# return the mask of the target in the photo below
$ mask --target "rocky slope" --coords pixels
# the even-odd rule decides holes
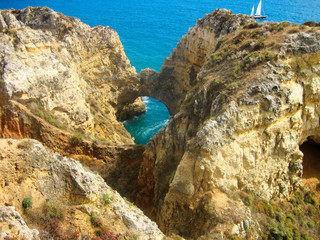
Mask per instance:
[[[239,237],[247,237],[248,228],[257,233],[258,229],[245,206],[234,202],[231,195],[239,191],[248,191],[267,200],[278,197],[286,197],[301,184],[303,155],[299,148],[301,144],[309,139],[316,143],[320,143],[319,103],[320,85],[319,71],[320,67],[320,24],[310,23],[300,26],[289,24],[288,22],[256,24],[251,17],[242,15],[231,15],[231,11],[217,10],[203,18],[184,36],[162,68],[160,73],[156,75],[147,69],[143,76],[145,82],[155,82],[164,75],[167,80],[164,84],[173,84],[173,89],[163,88],[163,95],[171,96],[168,106],[172,113],[176,113],[165,128],[157,134],[147,146],[139,176],[140,190],[138,197],[139,206],[145,207],[147,212],[157,220],[162,230],[168,233],[176,232],[186,237],[196,238],[202,235],[216,239],[221,239],[233,233]],[[258,235],[253,234],[249,235],[255,239]]]
[[[130,237],[138,239],[164,239],[163,235],[155,223],[150,221],[137,207],[125,200],[115,191],[109,187],[99,175],[88,170],[75,160],[64,157],[56,153],[52,154],[41,145],[38,141],[29,139],[18,140],[6,139],[0,139],[0,203],[0,216],[1,236],[17,237],[19,239],[49,239],[53,238],[62,239],[75,235],[84,239],[91,239],[96,235],[95,231],[101,231],[101,240],[105,230],[105,237],[113,235],[120,239],[126,239]],[[14,206],[18,212],[22,213],[27,225],[16,211]],[[38,229],[31,231],[26,225]]]

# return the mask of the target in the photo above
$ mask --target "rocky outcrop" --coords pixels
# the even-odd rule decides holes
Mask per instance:
[[[124,52],[118,35],[112,28],[99,26],[92,28],[75,18],[69,17],[45,7],[29,8],[21,10],[1,10],[0,15],[0,134],[1,138],[32,138],[38,140],[51,150],[78,159],[100,173],[107,180],[113,179],[112,186],[119,187],[118,183],[127,181],[136,182],[139,168],[142,158],[143,146],[134,146],[134,141],[119,120],[124,120],[145,111],[145,105],[138,96],[139,85],[140,81]],[[134,192],[131,185],[124,184],[119,190],[134,199]],[[128,172],[128,165],[136,169]]]
[[[0,133],[2,137],[31,137],[46,142],[40,135],[46,135],[45,130],[33,115],[40,117],[56,127],[70,131],[82,131],[87,139],[104,139],[111,144],[133,144],[132,139],[121,123],[117,121],[116,115],[122,116],[121,110],[137,98],[138,86],[139,81],[134,68],[130,66],[130,63],[125,54],[117,33],[112,28],[99,26],[92,28],[75,18],[65,16],[48,8],[28,8],[21,10],[2,10],[0,14],[1,45],[0,49],[1,99],[1,124]],[[27,108],[31,112],[16,108],[20,104]],[[140,99],[139,105],[144,105]],[[140,108],[139,113],[144,110]]]
[[[110,188],[98,174],[89,171],[76,161],[62,156],[56,153],[52,154],[37,141],[29,139],[20,140],[2,139],[0,143],[1,153],[0,158],[0,202],[13,207],[0,207],[2,234],[28,239],[36,239],[39,234],[45,239],[51,234],[55,234],[62,239],[63,234],[70,234],[79,231],[83,237],[93,235],[98,228],[107,229],[120,239],[125,239],[129,236],[141,239],[164,239],[163,235],[155,223],[151,221],[135,206],[122,198],[117,192]],[[14,206],[23,215],[28,225],[39,229],[31,231],[18,213],[14,210]],[[24,203],[25,199],[29,199],[29,206]]]
[[[146,106],[142,100],[142,99],[143,98],[139,97],[131,104],[124,105],[122,108],[123,109],[118,110],[117,115],[117,119],[120,121],[124,121],[134,117],[135,116],[140,115],[146,112]]]
[[[145,95],[155,98],[166,105],[171,115],[173,115],[179,112],[181,103],[190,89],[198,83],[197,75],[205,62],[209,53],[213,51],[218,43],[223,40],[226,35],[235,32],[238,27],[255,21],[253,19],[240,14],[233,15],[231,11],[223,10],[217,10],[212,13],[207,14],[205,18],[198,20],[197,24],[192,28],[188,32],[179,42],[169,57],[165,59],[164,63],[159,73],[149,69],[144,70],[140,73],[142,80],[142,87],[144,87]]]
[[[15,237],[21,239],[33,239],[31,240],[40,239],[38,230],[34,229],[33,230],[29,229],[25,222],[21,216],[16,210],[15,212],[15,208],[11,206],[4,206],[4,204],[0,204],[0,223],[1,229],[0,238],[3,239],[10,238]]]
[[[167,233],[176,232],[187,237],[196,238],[202,235],[216,239],[221,239],[231,233],[238,234],[237,228],[252,220],[244,205],[232,203],[232,192],[249,191],[266,199],[288,196],[300,183],[303,171],[303,154],[298,147],[309,138],[318,143],[320,131],[319,115],[320,111],[319,104],[320,29],[315,27],[296,26],[286,22],[260,24],[253,22],[251,17],[234,15],[224,10],[217,10],[200,21],[185,35],[162,68],[158,77],[150,69],[143,73],[144,81],[155,81],[163,74],[173,86],[171,91],[177,91],[172,96],[171,113],[176,113],[165,128],[158,133],[147,146],[144,155],[144,162],[139,174],[140,190],[138,197],[139,206],[147,207],[146,211],[156,219],[163,231]],[[185,63],[191,52],[198,52],[198,66],[191,68],[192,64]],[[231,205],[219,207],[219,201],[227,202]],[[220,36],[217,32],[235,26]],[[197,45],[206,47],[197,49]],[[253,232],[259,228],[252,227]],[[220,213],[226,218],[219,217]]]

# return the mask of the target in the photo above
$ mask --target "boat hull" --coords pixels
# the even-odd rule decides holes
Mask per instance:
[[[264,19],[268,16],[259,15],[261,16],[254,16],[255,19]]]

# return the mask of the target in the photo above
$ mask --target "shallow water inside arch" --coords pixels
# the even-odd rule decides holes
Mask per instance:
[[[170,115],[165,105],[155,99],[148,97],[141,98],[146,105],[147,112],[143,114],[135,117],[132,119],[123,122],[125,127],[135,139],[135,144],[145,144],[149,142],[150,138],[168,123]]]

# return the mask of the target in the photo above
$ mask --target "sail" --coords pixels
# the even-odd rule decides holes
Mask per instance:
[[[262,0],[260,0],[260,1],[257,8],[256,13],[255,15],[260,16],[261,14],[262,4]]]
[[[251,16],[254,16],[254,6],[252,7]]]

